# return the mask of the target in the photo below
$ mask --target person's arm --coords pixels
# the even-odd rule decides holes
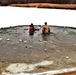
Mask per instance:
[[[42,29],[42,33],[44,33],[45,27],[43,25]]]
[[[50,26],[48,26],[49,30],[50,33]]]
[[[44,25],[42,28],[42,32],[44,29]]]

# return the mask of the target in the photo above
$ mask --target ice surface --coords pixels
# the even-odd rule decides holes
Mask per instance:
[[[0,6],[0,29],[2,27],[6,27],[20,25],[29,25],[30,23],[34,23],[36,25],[43,25],[45,21],[48,22],[49,25],[53,25],[64,26],[76,27],[76,11],[75,10],[71,10],[57,9],[46,9],[32,8],[28,8],[16,7],[12,7],[6,6],[8,7],[2,6]]]

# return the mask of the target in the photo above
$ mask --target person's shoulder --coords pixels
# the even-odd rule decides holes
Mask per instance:
[[[48,24],[48,28],[50,28],[50,26]]]
[[[46,26],[50,27],[50,25],[48,25]]]

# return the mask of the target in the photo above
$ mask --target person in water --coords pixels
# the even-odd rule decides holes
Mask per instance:
[[[42,29],[42,33],[45,34],[49,34],[50,32],[50,28],[47,24],[47,22],[45,22]]]
[[[34,34],[35,29],[33,24],[32,22],[29,28],[29,34],[32,35]]]

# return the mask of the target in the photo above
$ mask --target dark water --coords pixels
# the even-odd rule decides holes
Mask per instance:
[[[43,60],[53,60],[54,62],[53,66],[49,68],[54,69],[58,69],[68,67],[72,67],[76,66],[76,29],[69,28],[59,27],[51,27],[51,33],[48,35],[42,35],[42,27],[40,27],[40,29],[35,31],[34,35],[29,35],[28,31],[28,27],[24,26],[19,27],[18,25],[18,27],[8,28],[4,29],[0,29],[0,62],[3,63],[7,62],[8,64],[11,63],[21,63],[19,62],[26,63],[34,63],[39,62]],[[68,56],[70,58],[69,63],[66,58]],[[2,68],[1,64],[0,67]],[[2,41],[1,39],[2,37]]]

